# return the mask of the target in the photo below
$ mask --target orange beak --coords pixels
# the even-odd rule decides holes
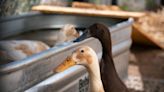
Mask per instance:
[[[61,72],[71,67],[72,65],[73,67],[76,63],[70,58],[72,57],[67,57],[63,62],[63,63],[58,66],[58,67],[54,69],[54,72]]]

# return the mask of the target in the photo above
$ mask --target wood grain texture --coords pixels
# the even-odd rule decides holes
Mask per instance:
[[[114,5],[98,5],[90,3],[82,2],[72,2],[72,7],[77,8],[90,9],[103,10],[113,10],[117,11],[121,10],[118,6]]]
[[[68,7],[63,7],[53,6],[43,5],[40,5],[32,7],[32,10],[37,11],[39,11],[44,13],[48,13],[63,14],[72,14],[77,15],[92,16],[106,17],[121,18],[126,19],[130,17],[137,18],[138,18],[145,15],[145,13],[137,12],[133,12],[121,11],[117,11],[103,10],[99,10],[87,9],[83,9]]]
[[[136,23],[134,23],[133,26],[133,30],[132,37],[135,42],[143,44],[151,45],[156,46],[162,49],[164,49],[164,44],[162,43],[158,40],[154,39],[155,38],[148,34],[150,33],[144,31],[143,30],[140,25],[139,25]]]

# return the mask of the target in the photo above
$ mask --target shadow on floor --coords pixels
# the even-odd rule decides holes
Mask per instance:
[[[131,92],[164,92],[164,50],[159,49],[157,48],[139,45],[133,45],[131,49],[130,59],[128,71],[128,83],[126,83]]]

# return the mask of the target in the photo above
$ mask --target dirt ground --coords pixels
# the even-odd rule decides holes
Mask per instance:
[[[131,50],[130,59],[128,70],[128,80],[126,81],[125,82],[127,86],[130,90],[130,92],[164,92],[164,50],[163,50],[156,48],[152,47],[136,46],[132,46]]]

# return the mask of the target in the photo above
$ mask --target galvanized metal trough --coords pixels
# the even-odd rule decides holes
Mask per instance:
[[[50,49],[21,60],[9,63],[4,65],[0,65],[0,92],[23,92],[21,91],[30,92],[88,92],[88,75],[84,67],[78,65],[71,68],[61,73],[56,74],[51,71],[60,64],[67,56],[71,54],[73,50],[82,45],[87,45],[93,48],[96,52],[100,60],[101,59],[102,53],[102,48],[101,44],[96,38],[90,38],[83,41],[75,43],[69,42],[64,44],[60,46],[54,47]],[[57,29],[61,28],[64,24],[72,24],[76,26],[76,28],[87,28],[92,24],[97,22],[102,23],[108,26],[110,30],[112,39],[112,52],[116,69],[119,75],[122,80],[126,79],[129,56],[129,49],[131,45],[131,26],[133,22],[133,19],[129,19],[125,20],[111,18],[101,17],[95,17],[75,15],[68,15],[52,14],[30,13],[30,14],[2,19],[0,21],[0,30],[1,28],[0,35],[1,33],[0,40],[6,39],[11,36],[26,32],[33,30],[42,29]]]

